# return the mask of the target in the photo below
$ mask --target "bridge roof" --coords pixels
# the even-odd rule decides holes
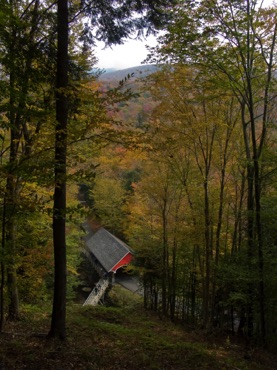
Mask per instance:
[[[107,272],[109,272],[128,254],[133,254],[129,247],[125,243],[105,229],[101,228],[93,234],[89,232],[90,233],[86,236],[84,238],[86,245],[90,251],[94,256],[100,263]]]

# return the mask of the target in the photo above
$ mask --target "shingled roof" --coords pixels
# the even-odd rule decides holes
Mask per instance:
[[[93,234],[93,235],[89,233],[85,238],[86,245],[90,251],[97,259],[106,271],[110,272],[116,264],[124,258],[128,254],[132,252],[128,246],[122,241],[103,228],[100,228],[97,232]]]

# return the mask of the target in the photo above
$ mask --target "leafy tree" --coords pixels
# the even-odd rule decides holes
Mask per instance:
[[[110,229],[114,233],[121,235],[123,228],[124,213],[123,209],[126,196],[126,192],[121,184],[119,179],[107,178],[97,176],[92,192],[92,196],[94,205],[94,212],[97,218],[99,218],[104,226]]]
[[[274,55],[276,51],[276,11],[272,9],[264,9],[255,1],[237,2],[226,0],[221,1],[204,1],[199,4],[190,3],[188,8],[184,8],[183,3],[176,9],[174,20],[168,28],[168,33],[161,38],[158,60],[168,60],[172,63],[190,64],[197,68],[202,67],[210,77],[210,81],[230,89],[240,106],[241,114],[240,122],[241,128],[241,135],[244,140],[245,160],[247,187],[247,233],[246,237],[249,263],[248,265],[249,273],[254,278],[249,282],[247,300],[247,323],[249,336],[253,335],[254,306],[259,305],[259,309],[254,312],[259,312],[259,332],[261,341],[264,342],[266,336],[265,309],[264,250],[264,239],[262,213],[262,197],[265,190],[264,183],[264,153],[271,125],[274,119],[271,113],[274,102],[275,80],[274,73],[276,66]],[[258,298],[255,297],[258,289]]]
[[[216,278],[220,255],[226,246],[226,241],[221,235],[225,233],[231,238],[230,231],[226,224],[224,212],[228,210],[227,200],[232,201],[229,191],[232,185],[227,186],[226,179],[230,170],[235,166],[236,157],[231,158],[231,152],[234,147],[234,138],[237,133],[235,127],[238,120],[238,108],[228,96],[222,94],[219,88],[211,90],[210,85],[203,87],[203,71],[197,71],[190,67],[171,67],[166,70],[153,76],[151,89],[159,103],[153,115],[153,121],[149,130],[151,147],[162,154],[160,161],[166,162],[183,191],[183,202],[187,202],[187,208],[186,212],[194,238],[191,242],[191,249],[197,251],[199,264],[199,272],[201,276],[203,313],[203,321],[207,326],[213,321],[215,300],[217,288]],[[180,231],[183,227],[178,225]]]
[[[19,309],[16,276],[16,231],[17,215],[20,210],[20,198],[23,184],[30,175],[22,169],[31,170],[27,163],[42,126],[45,121],[45,112],[49,109],[46,105],[46,100],[51,94],[51,63],[49,55],[44,53],[45,44],[42,40],[45,34],[42,30],[47,18],[44,7],[39,8],[40,2],[36,0],[30,4],[22,4],[16,1],[9,3],[3,2],[2,6],[5,11],[5,15],[2,19],[0,37],[3,52],[1,56],[3,94],[1,103],[2,119],[2,149],[2,163],[6,182],[3,196],[2,239],[3,259],[7,254],[7,279],[10,295],[9,314],[10,318],[17,318]],[[6,134],[10,134],[9,144],[7,144]],[[3,278],[5,266],[2,265]],[[5,156],[9,150],[9,157]],[[47,80],[48,86],[44,87]]]

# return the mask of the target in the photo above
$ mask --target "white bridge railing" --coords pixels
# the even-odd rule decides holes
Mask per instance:
[[[88,305],[96,306],[97,305],[104,294],[109,285],[109,283],[108,279],[105,279],[101,278],[89,295],[83,305],[83,306]]]

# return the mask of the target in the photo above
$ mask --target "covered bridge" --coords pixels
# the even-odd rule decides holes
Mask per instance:
[[[88,234],[84,236],[85,250],[85,254],[89,259],[93,266],[100,276],[100,281],[98,284],[97,292],[103,284],[99,283],[102,281],[108,287],[107,280],[110,284],[114,282],[114,275],[118,269],[129,264],[133,258],[134,253],[128,245],[105,229],[106,228],[101,227],[96,230],[94,230],[88,222],[83,224],[83,228]]]

